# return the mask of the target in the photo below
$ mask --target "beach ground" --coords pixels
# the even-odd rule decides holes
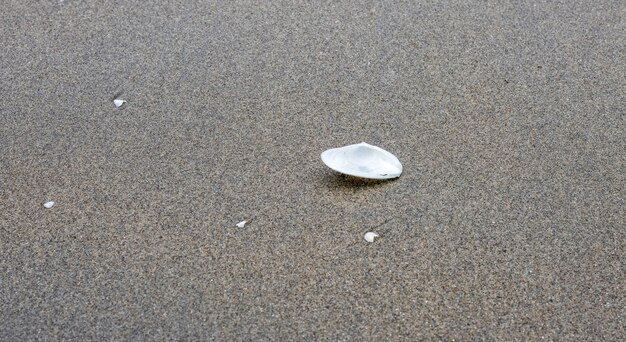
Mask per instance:
[[[622,1],[592,1],[368,1],[299,3],[259,1],[187,1],[150,3],[138,1],[15,1],[0,8],[0,81],[3,97],[0,113],[0,340],[123,340],[127,339],[254,340],[625,340],[625,76],[625,7]],[[336,174],[319,160],[322,150],[365,141],[394,153],[405,167],[401,178],[386,182],[364,182]],[[368,244],[362,236],[374,229],[381,237]],[[120,109],[113,105],[114,98],[127,101]],[[242,220],[253,220],[242,229],[234,226]]]

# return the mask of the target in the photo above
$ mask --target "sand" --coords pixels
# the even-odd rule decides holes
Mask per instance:
[[[76,2],[12,2],[0,8],[0,80],[3,97],[0,112],[0,339],[5,340],[453,340],[625,340],[626,332],[625,221],[626,170],[625,97],[626,61],[625,7],[622,1],[439,1],[349,2],[189,1],[146,3],[138,1]],[[370,183],[341,176],[320,162],[322,150],[365,141],[394,153],[404,165],[404,174],[395,181]],[[381,236],[369,244],[362,235],[373,229]],[[114,98],[128,101],[121,109],[114,106]],[[240,229],[234,225],[244,220],[253,220]]]

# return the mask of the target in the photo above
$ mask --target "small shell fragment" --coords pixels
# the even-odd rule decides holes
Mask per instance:
[[[55,202],[53,201],[49,201],[43,204],[44,208],[48,209],[52,208],[55,204]]]
[[[375,232],[368,232],[364,235],[364,239],[368,242],[374,242],[375,239],[379,237],[379,234]]]
[[[235,225],[239,228],[244,228],[248,221],[245,220],[241,222]]]
[[[119,99],[114,99],[113,101],[114,105],[118,108],[122,107],[126,102],[125,100]]]

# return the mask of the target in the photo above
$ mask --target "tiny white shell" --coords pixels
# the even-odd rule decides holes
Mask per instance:
[[[374,242],[375,239],[379,237],[379,234],[375,232],[368,232],[364,235],[364,239],[368,242]]]
[[[244,228],[246,224],[248,221],[245,220],[239,223],[235,225],[240,228]]]
[[[114,105],[118,108],[122,107],[126,102],[125,100],[117,99],[116,99],[112,102],[114,102]]]
[[[52,208],[55,204],[55,202],[54,201],[50,201],[48,202],[47,202],[43,204],[44,208],[48,209]]]
[[[389,179],[399,177],[402,172],[402,166],[399,160],[392,154],[379,147],[362,142],[362,143],[326,150],[321,155],[322,161],[330,168],[341,173],[362,178],[377,179]]]

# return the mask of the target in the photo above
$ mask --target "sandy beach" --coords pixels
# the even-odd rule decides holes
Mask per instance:
[[[625,220],[626,166],[626,7],[622,1],[351,1],[347,2],[227,1],[62,1],[11,1],[0,8],[0,88],[4,97],[0,109],[0,339],[6,341],[45,340],[384,340],[592,340],[621,341],[626,340],[626,225]],[[399,157],[405,171],[396,181],[366,182],[330,171],[319,158],[323,150],[363,142],[379,146]],[[381,236],[370,244],[363,239],[364,233],[375,230]],[[252,220],[242,228],[234,226],[244,220]],[[112,100],[127,101],[117,109]]]

